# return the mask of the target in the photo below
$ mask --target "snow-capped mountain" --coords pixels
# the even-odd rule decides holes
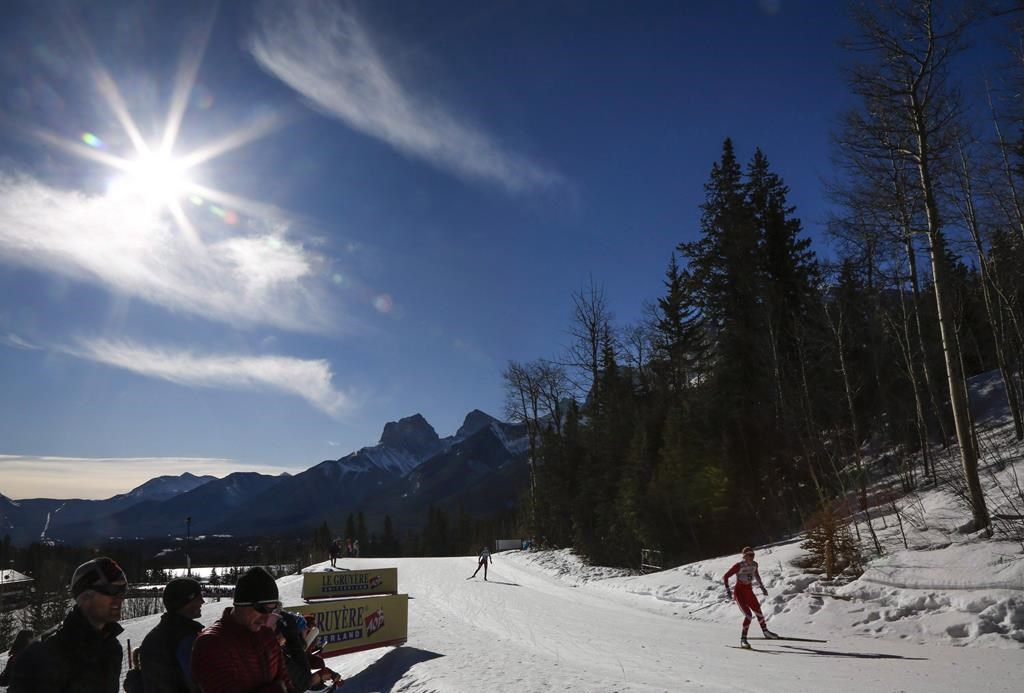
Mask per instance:
[[[128,499],[136,502],[147,500],[162,501],[188,492],[217,478],[211,475],[197,476],[189,472],[185,472],[179,476],[166,475],[154,478],[148,481],[125,494],[117,495],[108,500]]]
[[[481,411],[473,409],[455,434],[442,439],[420,413],[385,424],[378,445],[364,447],[339,459],[325,460],[297,474],[273,477],[254,473],[236,473],[221,479],[184,474],[179,477],[157,477],[127,493],[102,501],[35,499],[17,502],[0,499],[0,521],[4,526],[24,528],[11,538],[20,543],[37,539],[44,527],[48,537],[65,541],[82,541],[103,537],[155,537],[182,534],[184,518],[191,517],[192,534],[266,535],[300,533],[326,520],[335,526],[349,513],[363,511],[369,522],[386,514],[402,517],[406,527],[417,526],[425,517],[427,507],[463,507],[471,512],[485,514],[502,511],[513,503],[528,477],[525,459],[526,439],[524,426],[504,423]]]
[[[197,476],[187,472],[177,477],[163,476],[152,479],[126,493],[99,500],[39,498],[0,502],[0,532],[9,533],[13,542],[22,544],[41,539],[61,539],[70,534],[81,534],[68,529],[87,523],[93,523],[144,502],[159,503],[201,486],[216,478],[211,476]]]
[[[163,536],[182,536],[186,533],[185,518],[192,518],[191,531],[194,535],[210,533],[223,521],[256,496],[285,479],[287,475],[275,476],[249,472],[236,472],[219,479],[215,478],[184,492],[165,499],[148,498],[116,513],[52,530],[50,535],[68,541],[99,536],[146,537]]]

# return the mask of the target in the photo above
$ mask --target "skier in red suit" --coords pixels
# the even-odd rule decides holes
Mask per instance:
[[[742,551],[743,560],[735,564],[727,571],[723,577],[727,597],[734,600],[744,615],[740,645],[745,648],[751,647],[746,639],[751,619],[751,613],[755,614],[766,639],[779,637],[768,629],[758,600],[753,591],[753,582],[756,581],[764,596],[768,595],[758,571],[758,565],[754,558],[754,550],[750,547],[744,547]],[[736,578],[735,590],[730,591],[729,580],[734,574]]]

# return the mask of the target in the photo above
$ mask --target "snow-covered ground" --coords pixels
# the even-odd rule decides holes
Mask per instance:
[[[893,555],[861,580],[837,591],[851,600],[807,595],[817,585],[789,563],[801,551],[795,542],[763,549],[757,555],[770,595],[764,605],[772,628],[784,635],[823,639],[829,642],[755,641],[755,653],[737,649],[741,616],[736,608],[721,599],[720,577],[735,557],[723,557],[644,576],[587,567],[567,551],[499,553],[486,581],[467,578],[475,568],[475,558],[344,559],[349,568],[398,566],[400,589],[410,595],[408,645],[333,658],[329,664],[347,678],[343,693],[375,691],[597,691],[858,691],[1019,691],[1023,669],[1021,589],[963,589],[971,576],[988,573],[976,563],[955,572],[960,584],[912,589],[881,585],[869,577],[876,573],[891,583],[905,583],[922,571]],[[160,617],[152,616],[124,622],[123,638],[137,645]],[[301,575],[277,580],[285,604],[300,604]],[[212,624],[228,601],[207,603],[201,621]],[[944,549],[947,559],[966,555]],[[960,642],[987,646],[950,647]],[[325,563],[307,569],[329,569]]]
[[[722,557],[644,576],[585,566],[568,551],[497,553],[487,581],[467,578],[475,568],[475,558],[344,559],[346,568],[398,567],[400,589],[410,595],[408,645],[333,658],[329,663],[348,679],[343,693],[366,691],[670,691],[709,690],[788,691],[1019,691],[1024,662],[1023,563],[1011,545],[1003,548],[1014,559],[992,564],[998,543],[952,545],[942,549],[888,555],[872,564],[862,579],[834,591],[845,599],[809,595],[824,589],[791,563],[801,552],[796,541],[760,549],[757,557],[770,595],[763,603],[772,628],[783,635],[823,639],[829,642],[755,641],[756,653],[736,649],[741,619],[736,607],[723,601],[720,577],[736,557]],[[123,638],[137,645],[159,619],[158,615],[126,621]],[[301,575],[277,580],[285,604],[300,604]],[[228,601],[207,603],[201,621],[212,624]],[[329,569],[327,562],[307,569]]]

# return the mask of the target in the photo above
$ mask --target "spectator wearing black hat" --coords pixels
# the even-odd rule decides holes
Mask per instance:
[[[222,617],[199,634],[193,647],[191,666],[192,679],[203,693],[291,693],[293,689],[290,685],[281,648],[272,629],[267,626],[272,616],[281,606],[277,585],[273,577],[262,567],[253,567],[240,577],[236,585],[233,606],[224,610]]]
[[[76,602],[61,624],[45,632],[18,657],[11,674],[9,693],[50,693],[54,691],[72,691],[76,693],[118,693],[123,652],[117,637],[123,630],[118,624],[128,584],[122,568],[110,558],[100,557],[80,565],[75,571],[71,581],[71,593]]]
[[[201,583],[191,578],[174,578],[163,589],[162,599],[166,610],[157,626],[147,634],[140,647],[140,661],[145,693],[194,693],[198,690],[191,682],[191,654],[194,641],[204,627],[196,620],[201,616],[202,606],[204,602]]]

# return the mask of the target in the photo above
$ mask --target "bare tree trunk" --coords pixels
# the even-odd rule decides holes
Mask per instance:
[[[1001,156],[1003,172],[1005,176],[1008,189],[1011,196],[1011,208],[1016,222],[1017,230],[1022,240],[1024,240],[1024,207],[1019,196],[1007,151],[1009,147],[1003,136],[990,92],[986,83],[986,90],[994,127],[996,132],[998,147]]]
[[[913,243],[913,232],[905,179],[896,160],[895,153],[889,148],[889,162],[892,168],[892,181],[897,204],[901,236],[906,254],[913,301],[913,311],[917,344],[921,359],[922,373],[925,385],[944,445],[949,438],[946,426],[944,411],[940,406],[932,380],[929,365],[929,351],[926,346],[921,317],[921,295],[916,250]],[[929,474],[927,456],[924,461],[925,475]],[[915,400],[919,397],[915,388]]]
[[[922,186],[925,190],[933,277],[933,287],[947,372],[951,405],[963,469],[971,500],[975,531],[989,526],[990,522],[979,476],[978,458],[970,428],[969,409],[956,341],[945,298],[948,282],[944,236],[939,226],[938,214],[932,190],[925,153],[924,132],[922,122],[919,139],[922,155],[919,165]]]
[[[851,451],[853,460],[856,467],[859,490],[859,502],[861,510],[864,514],[876,551],[880,556],[882,551],[873,527],[868,507],[866,480],[866,474],[861,462],[860,453],[860,436],[857,424],[857,419],[850,379],[845,357],[845,341],[843,335],[843,317],[840,312],[837,323],[831,323],[833,332],[837,343],[837,350],[840,362],[840,371],[844,386],[850,419],[851,434],[853,443]]]
[[[1008,365],[1005,342],[1006,338],[1001,312],[993,303],[992,279],[987,256],[982,243],[973,194],[969,164],[962,143],[958,137],[958,147],[962,168],[961,186],[964,197],[962,215],[973,241],[977,255],[983,299],[987,317],[992,330],[998,368],[1002,377],[1007,401],[1014,423],[1016,440],[1024,440],[1024,425],[1016,382],[1012,370]]]

